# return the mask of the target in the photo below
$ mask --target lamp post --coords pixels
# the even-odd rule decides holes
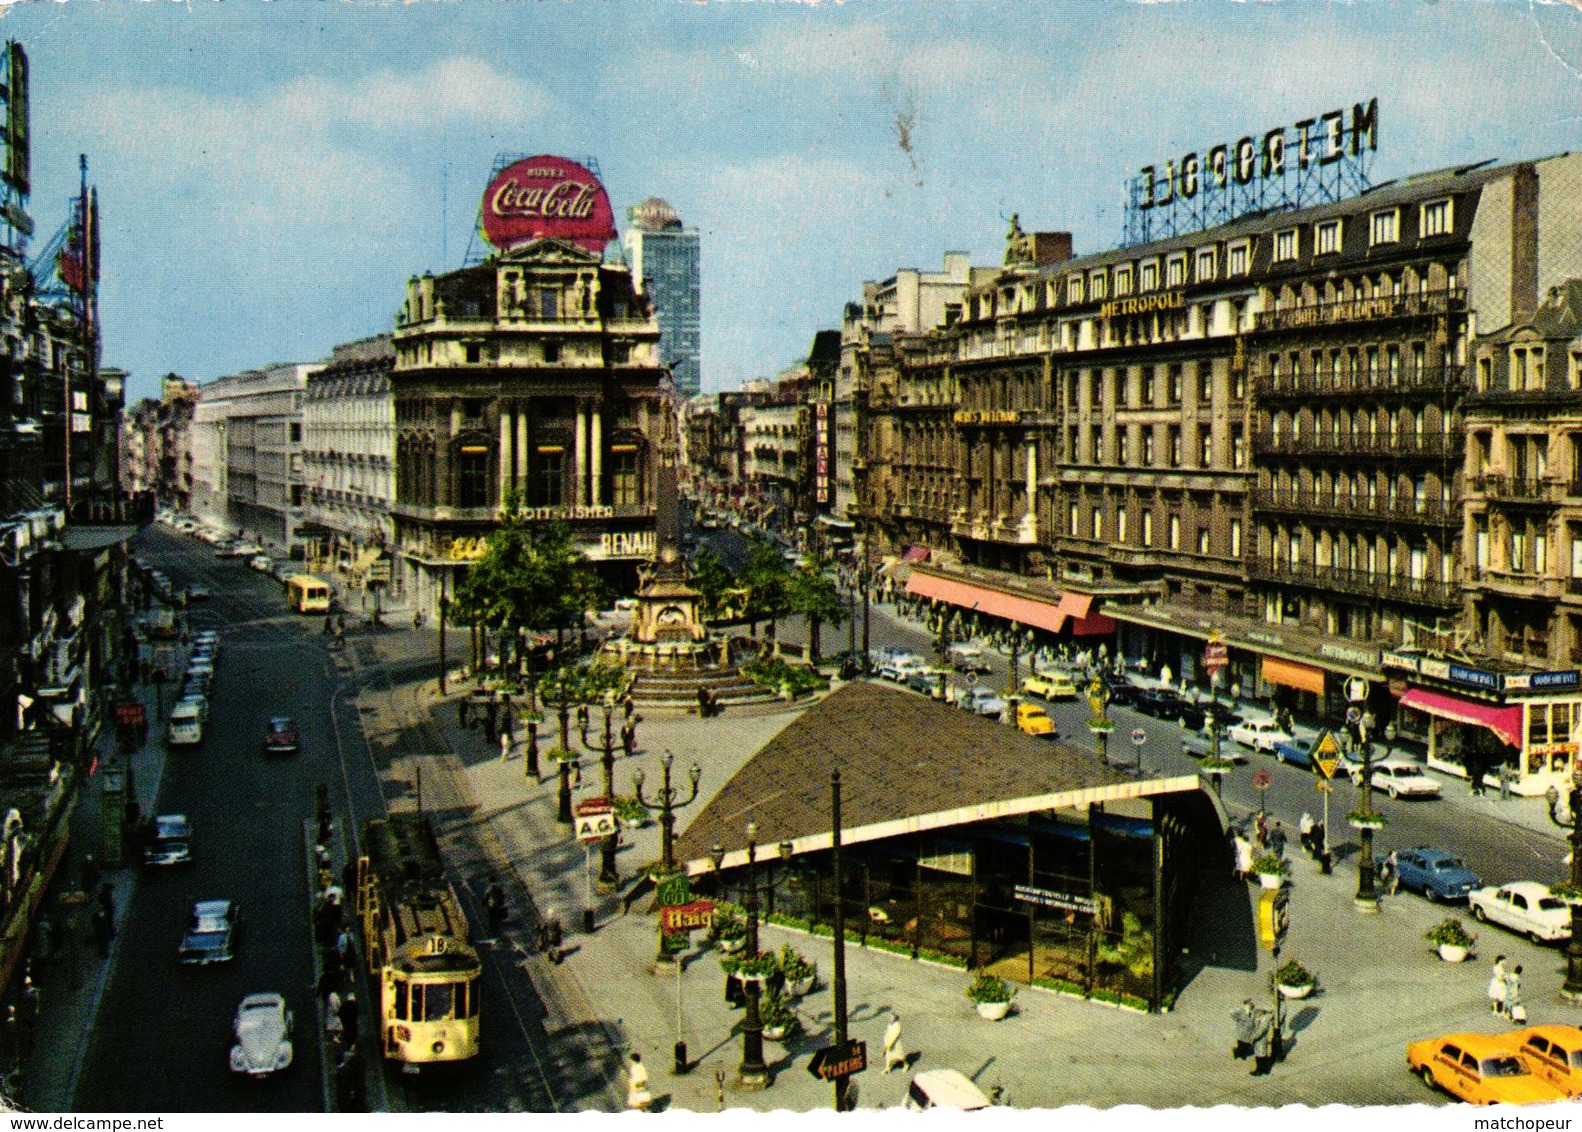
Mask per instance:
[[[613,690],[606,690],[600,705],[602,712],[602,737],[599,743],[591,742],[588,733],[589,721],[588,704],[579,705],[578,714],[579,736],[582,745],[591,753],[599,753],[603,778],[603,795],[613,803],[615,791],[613,777],[615,751],[620,748],[620,740],[612,732],[612,718],[617,705]],[[609,891],[619,885],[616,858],[618,843],[618,833],[611,833],[600,841],[600,869],[598,881],[600,888]]]
[[[570,756],[569,748],[559,748],[560,753],[557,758],[558,790],[557,821],[561,824],[569,825],[573,824],[571,782],[571,772],[578,762]]]
[[[539,778],[541,773],[538,760],[538,726],[536,720],[528,720],[526,725],[527,729],[527,740],[524,755],[524,777],[536,782]]]
[[[1571,782],[1567,791],[1566,811],[1563,815],[1558,808],[1559,792],[1552,784],[1545,793],[1549,818],[1554,825],[1568,829],[1567,837],[1571,851],[1567,902],[1570,913],[1570,932],[1566,948],[1566,976],[1560,992],[1561,999],[1572,1004],[1582,1003],[1582,933],[1578,910],[1582,897],[1582,762],[1574,764]]]
[[[449,601],[444,594],[444,584],[445,572],[439,574],[441,593],[437,602],[438,624],[439,691],[441,696],[447,695],[446,654],[447,615],[449,606]]]
[[[1107,765],[1107,738],[1114,725],[1107,715],[1107,708],[1110,698],[1110,690],[1101,675],[1095,675],[1089,682],[1087,693],[1091,714],[1088,726],[1096,737],[1097,755],[1100,765]]]
[[[1353,902],[1359,911],[1377,912],[1376,870],[1373,851],[1373,826],[1370,820],[1373,815],[1372,802],[1372,745],[1365,729],[1358,727],[1356,749],[1361,757],[1361,802],[1359,810],[1364,819],[1359,828],[1360,851],[1358,867],[1358,888]]]
[[[769,1085],[769,1071],[763,1057],[762,1024],[760,1010],[761,980],[747,979],[744,988],[746,997],[745,1014],[742,1026],[743,1038],[743,1057],[738,1069],[738,1081],[742,1088],[761,1088]],[[756,838],[758,830],[756,823],[749,820],[747,827],[747,853],[748,887],[744,903],[747,919],[745,956],[755,959],[760,952],[756,871]]]
[[[832,865],[835,888],[833,927],[833,969],[832,1004],[835,1044],[843,1048],[848,1038],[847,993],[845,970],[845,941],[843,893],[841,798],[841,775],[839,769],[834,769],[831,776],[832,842]],[[834,1107],[837,1112],[846,1111],[849,1077],[842,1075],[834,1079]]]
[[[671,786],[672,753],[667,750],[661,755],[662,773],[662,785],[655,795],[655,801],[648,801],[643,792],[645,777],[641,767],[633,774],[634,790],[637,801],[649,810],[658,812],[661,830],[661,850],[660,869],[667,874],[675,871],[673,847],[675,817],[674,810],[689,804],[697,797],[702,769],[695,761],[689,768],[691,791],[684,800],[678,797],[680,790]]]
[[[1022,630],[1018,623],[1013,621],[1010,626],[1008,664],[1008,680],[1005,694],[1008,700],[1017,697],[1020,691],[1020,659],[1026,645],[1026,651],[1030,651],[1032,637],[1031,630]]]

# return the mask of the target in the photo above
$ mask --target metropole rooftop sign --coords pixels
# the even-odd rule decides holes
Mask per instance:
[[[518,160],[499,172],[491,181],[481,203],[481,231],[486,242],[502,251],[539,239],[561,239],[598,255],[609,240],[616,239],[613,212],[607,193],[597,177],[583,165],[558,156],[540,155]]]

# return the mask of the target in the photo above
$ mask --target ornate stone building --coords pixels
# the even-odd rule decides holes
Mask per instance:
[[[394,496],[394,403],[389,380],[395,357],[389,335],[382,335],[335,347],[327,364],[308,378],[302,405],[303,517],[323,557],[354,583],[366,580],[372,563],[387,558],[393,539],[389,507]]]

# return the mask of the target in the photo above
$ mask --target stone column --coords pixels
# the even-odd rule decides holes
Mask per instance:
[[[600,408],[594,406],[591,416],[591,504],[597,506],[602,504],[602,453],[603,443]]]
[[[579,402],[576,422],[573,477],[574,491],[573,506],[584,504],[587,500],[587,411],[585,403]]]
[[[509,411],[502,405],[499,411],[499,492],[498,505],[503,507],[507,493],[511,484],[511,423]]]
[[[529,459],[527,435],[527,414],[519,403],[514,413],[516,427],[515,462],[515,482],[517,489],[525,494]]]

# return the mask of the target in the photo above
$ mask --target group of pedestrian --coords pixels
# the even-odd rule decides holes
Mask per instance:
[[[1283,859],[1287,845],[1287,835],[1278,819],[1271,824],[1263,812],[1255,815],[1250,827],[1245,823],[1239,826],[1232,826],[1230,832],[1233,855],[1232,876],[1238,880],[1245,880],[1251,875],[1253,863],[1261,855],[1268,852]],[[1312,831],[1308,830],[1304,835],[1304,846]]]
[[[364,1091],[365,1071],[359,1045],[361,1011],[356,993],[357,947],[345,898],[347,888],[355,885],[355,865],[347,864],[343,884],[337,883],[330,848],[334,832],[334,815],[329,803],[327,788],[319,786],[315,798],[316,836],[314,849],[316,893],[312,911],[314,937],[320,960],[320,975],[316,991],[323,1008],[324,1029],[335,1056],[335,1082],[341,1111],[362,1111],[366,1106]]]
[[[1508,965],[1504,955],[1498,955],[1494,962],[1487,991],[1492,1013],[1506,1018],[1518,1024],[1526,1024],[1527,1018],[1521,984],[1522,968],[1520,964]]]

